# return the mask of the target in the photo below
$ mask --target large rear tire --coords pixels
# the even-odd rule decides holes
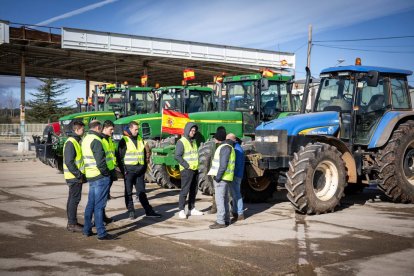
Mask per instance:
[[[287,178],[286,187],[288,191],[287,196],[296,210],[301,213],[312,214],[317,214],[329,212],[333,212],[336,206],[340,205],[340,201],[344,194],[344,189],[346,185],[346,169],[345,164],[341,157],[341,153],[334,147],[327,144],[316,142],[318,143],[310,143],[305,146],[300,148],[299,152],[295,153],[293,159],[289,164],[289,170],[287,174]]]
[[[153,177],[156,183],[161,187],[169,189],[178,188],[181,186],[180,179],[174,179],[174,178],[170,176],[172,172],[176,171],[172,168],[170,168],[165,165],[156,165],[151,162],[150,166],[150,170]],[[164,147],[168,145],[174,145],[175,139],[174,137],[171,137],[164,140],[155,146],[160,147]]]
[[[204,194],[209,195],[213,195],[214,191],[214,186],[212,177],[207,174],[210,168],[213,156],[215,149],[215,144],[213,140],[209,140],[202,144],[199,149],[198,154],[199,152],[199,165],[198,186],[199,190]]]
[[[402,124],[397,127],[386,146],[379,153],[378,164],[380,168],[379,175],[380,181],[378,186],[385,194],[389,198],[393,201],[405,203],[414,202],[414,122],[410,121]]]
[[[155,183],[156,181],[155,177],[153,175],[151,163],[152,163],[151,159],[150,157],[150,162],[147,167],[147,169],[145,175],[145,181],[149,183]],[[149,139],[145,141],[148,145],[150,150],[154,147],[156,146],[156,141],[151,139]]]

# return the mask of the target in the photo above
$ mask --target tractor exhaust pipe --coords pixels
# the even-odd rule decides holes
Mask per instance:
[[[305,113],[308,99],[310,83],[311,79],[311,73],[309,67],[307,67],[305,68],[306,72],[306,77],[304,89],[304,93],[302,99],[302,103],[300,112],[301,114]]]

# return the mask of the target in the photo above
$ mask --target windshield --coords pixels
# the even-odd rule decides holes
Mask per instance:
[[[154,94],[150,92],[139,91],[131,91],[130,94],[130,102],[129,107],[128,114],[132,115],[135,114],[145,114],[149,113],[154,112],[154,103],[155,99]]]
[[[300,98],[295,96],[289,97],[287,89],[287,84],[278,82],[269,82],[269,89],[261,92],[261,103],[262,111],[265,116],[270,116],[274,115],[278,112],[291,111],[297,111],[300,105]]]
[[[325,78],[321,80],[321,85],[320,92],[316,101],[316,111],[334,111],[343,112],[345,111],[350,112],[352,107],[352,97],[354,89],[354,83],[349,78],[337,77],[331,77],[329,78]]]
[[[184,104],[184,110],[182,110],[182,100],[183,90],[172,89],[172,90],[165,91],[161,94],[160,105],[163,109],[173,110],[186,113],[200,112],[207,111],[211,111],[215,109],[214,104],[213,93],[210,91],[188,90],[188,98],[185,99]]]
[[[240,82],[228,83],[226,89],[227,92],[226,95],[227,106],[226,111],[249,111],[254,109],[254,87],[255,81],[243,81],[245,82]]]
[[[122,111],[123,109],[123,93],[119,92],[111,92],[109,93],[105,93],[105,96],[103,110],[106,111]]]

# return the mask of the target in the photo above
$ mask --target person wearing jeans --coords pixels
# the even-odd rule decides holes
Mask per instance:
[[[244,172],[245,160],[244,152],[240,144],[240,140],[232,133],[229,133],[225,138],[234,142],[234,148],[236,157],[235,164],[234,174],[234,178],[232,182],[229,186],[230,194],[232,198],[232,214],[235,222],[236,221],[244,220],[243,204],[243,200],[241,194],[241,184]]]
[[[217,130],[214,138],[217,144],[220,144],[215,151],[210,170],[207,174],[212,176],[215,190],[215,199],[217,207],[217,218],[215,223],[209,226],[210,229],[217,229],[226,227],[230,224],[229,201],[228,187],[234,179],[235,154],[232,140],[226,140],[226,133],[224,128]]]
[[[85,220],[84,229],[85,229],[84,234],[88,237],[92,232],[92,215],[94,218],[98,239],[101,239],[109,235],[106,231],[104,224],[104,210],[106,206],[107,200],[107,195],[109,190],[110,182],[110,177],[106,176],[95,181],[90,181],[89,184],[88,202],[87,203],[84,216]]]
[[[101,139],[102,125],[100,121],[94,120],[89,123],[89,131],[82,143],[82,150],[84,161],[86,177],[90,186],[89,188],[88,201],[85,211],[85,222],[83,230],[83,234],[86,236],[92,236],[92,216],[94,216],[95,225],[97,230],[97,234],[98,240],[111,240],[116,239],[116,235],[107,234],[104,224],[103,218],[107,200],[107,196],[109,188],[110,178],[110,172],[106,161],[109,156],[109,152],[105,150]]]

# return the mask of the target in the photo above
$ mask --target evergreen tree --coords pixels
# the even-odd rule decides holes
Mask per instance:
[[[60,83],[57,79],[51,78],[38,78],[43,83],[37,88],[37,92],[31,93],[34,98],[33,100],[27,102],[26,106],[30,108],[25,111],[27,115],[26,119],[28,122],[41,123],[45,123],[55,121],[65,113],[67,113],[67,111],[63,106],[69,102],[65,99],[59,98],[66,93],[68,89],[64,83]]]

